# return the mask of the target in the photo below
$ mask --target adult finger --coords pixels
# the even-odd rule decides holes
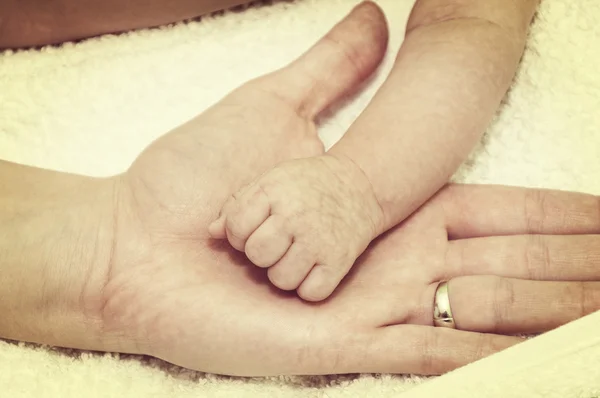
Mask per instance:
[[[312,119],[334,102],[358,87],[360,83],[373,73],[383,58],[387,47],[388,33],[387,23],[384,14],[376,4],[369,1],[362,3],[352,10],[350,14],[330,31],[315,45],[299,58],[288,66],[273,73],[258,79],[250,84],[259,84],[262,90],[267,90],[290,104],[303,116]]]
[[[344,350],[334,345],[329,349],[337,352],[328,354],[336,359],[335,367],[323,370],[330,372],[343,373],[380,373],[437,375],[442,374],[483,358],[519,343],[524,340],[518,337],[476,333],[428,326],[408,325],[395,325],[379,328],[373,332],[360,334],[353,334],[351,344],[345,339],[339,339],[341,344],[345,345]]]
[[[457,276],[476,275],[490,275],[533,280],[562,281],[600,281],[600,235],[519,235],[515,236],[497,236],[485,238],[462,239],[449,242],[449,247],[446,253],[446,266],[441,272],[440,279],[449,279]]]
[[[559,282],[533,281],[491,276],[468,276],[451,279],[448,286],[450,304],[457,329],[470,331],[509,334],[545,332],[587,315],[600,309],[600,282]]]
[[[600,198],[592,195],[551,190],[533,189],[503,186],[467,185],[448,185],[433,201],[443,207],[446,219],[446,225],[450,239],[457,239],[498,235],[543,234],[600,234]]]

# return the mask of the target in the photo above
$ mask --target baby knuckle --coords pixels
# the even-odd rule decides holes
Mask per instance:
[[[233,209],[233,208],[237,201],[234,195],[235,195],[235,193],[231,195],[230,195],[223,205],[221,213],[230,213]]]
[[[226,221],[226,228],[228,232],[236,238],[241,239],[245,239],[247,234],[245,230],[245,226],[243,220],[239,217],[228,217]]]
[[[281,220],[281,226],[283,230],[292,232],[295,234],[302,233],[303,231],[302,225],[304,220],[300,214],[293,211],[284,211],[277,212]]]
[[[245,247],[245,251],[246,255],[251,262],[257,266],[261,267],[265,266],[264,255],[264,246],[261,241],[253,240],[249,239],[246,243]]]
[[[263,196],[267,198],[267,199],[271,197],[272,195],[272,191],[268,183],[267,184],[263,183],[259,183],[256,187],[256,195],[259,196]]]
[[[267,272],[268,277],[272,284],[282,290],[286,291],[290,291],[294,290],[298,287],[298,283],[291,278],[289,274],[282,272],[276,268],[270,268]]]

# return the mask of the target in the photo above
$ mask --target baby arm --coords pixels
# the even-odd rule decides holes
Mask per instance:
[[[512,81],[524,48],[528,27],[535,11],[537,0],[510,1],[496,0],[418,0],[408,21],[406,37],[390,75],[371,103],[346,134],[325,156],[290,161],[281,164],[235,195],[224,207],[219,218],[211,227],[211,234],[217,238],[227,238],[234,247],[244,252],[255,265],[268,268],[271,281],[284,290],[298,289],[298,294],[306,300],[317,301],[328,298],[372,239],[404,220],[446,183],[483,134]]]
[[[371,103],[346,134],[328,153],[333,156],[349,158],[370,181],[385,218],[379,234],[396,225],[412,213],[445,184],[477,143],[492,119],[515,74],[524,49],[528,28],[538,4],[537,0],[508,1],[504,0],[419,0],[416,4],[409,18],[405,39],[390,75]]]

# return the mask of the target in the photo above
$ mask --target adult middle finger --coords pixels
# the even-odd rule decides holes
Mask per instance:
[[[447,279],[458,276],[477,275],[493,275],[514,278],[553,281],[600,281],[600,235],[518,235],[516,236],[501,236],[455,240],[449,242],[449,246],[446,252],[445,266],[440,272],[439,279]]]

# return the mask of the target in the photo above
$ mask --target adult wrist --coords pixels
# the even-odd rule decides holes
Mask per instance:
[[[113,241],[114,179],[97,179],[38,169],[0,161],[0,184],[10,188],[0,194],[0,297],[0,337],[14,340],[93,350],[103,350],[108,340],[103,331],[101,312],[101,292],[109,271]]]

